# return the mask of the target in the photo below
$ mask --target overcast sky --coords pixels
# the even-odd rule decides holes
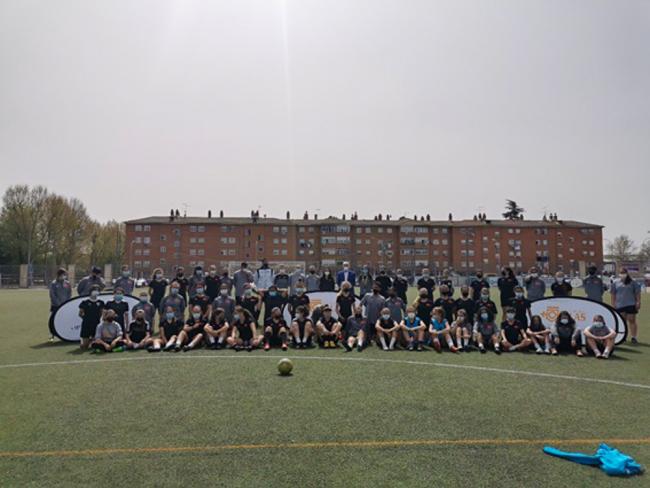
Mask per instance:
[[[164,215],[186,203],[192,216],[223,209],[228,216],[245,215],[258,206],[270,216],[301,215],[305,209],[323,216],[358,211],[361,218],[389,212],[395,216],[430,213],[433,218],[471,218],[479,209],[496,218],[508,197],[525,206],[527,219],[541,218],[545,208],[563,218],[604,224],[606,238],[627,232],[639,243],[650,229],[650,0],[630,0],[233,0],[229,1],[153,0],[0,0],[0,192],[15,183],[44,184],[55,192],[83,199],[93,217],[102,220]]]

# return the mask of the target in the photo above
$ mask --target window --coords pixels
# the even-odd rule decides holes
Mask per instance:
[[[134,267],[137,268],[141,268],[142,266],[142,262],[140,261],[135,261],[134,263]]]
[[[162,254],[166,253],[166,246],[160,246],[160,253]]]
[[[196,239],[197,238],[193,237],[191,238],[190,239],[190,243],[192,244],[196,243]]]
[[[150,244],[151,242],[151,238],[149,237],[144,237],[143,239],[143,243],[146,244]]]
[[[197,231],[200,233],[205,232],[205,226],[201,225],[197,227]]]
[[[138,225],[140,224],[136,225],[135,226],[135,232],[141,232],[142,230],[142,225]]]
[[[197,232],[197,226],[193,225],[192,224],[189,228],[190,232],[192,233]]]
[[[149,225],[144,225],[143,227],[143,231],[146,232],[150,232],[151,230],[151,226]]]
[[[167,237],[165,234],[161,234],[160,236],[160,240],[162,241],[166,241]]]
[[[389,227],[389,228],[386,229],[386,233],[391,234],[392,234],[393,230],[393,229]]]

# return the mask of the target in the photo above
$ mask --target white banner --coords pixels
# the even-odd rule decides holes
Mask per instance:
[[[54,332],[56,336],[65,341],[76,342],[80,341],[80,335],[82,319],[79,315],[79,306],[83,300],[89,299],[89,296],[78,296],[64,302],[54,314],[50,316],[50,329]],[[139,299],[131,295],[124,295],[123,299],[129,306],[130,311],[135,304],[139,303]],[[100,294],[99,299],[105,302],[112,300],[114,294]]]
[[[566,311],[574,318],[577,327],[583,330],[592,324],[594,315],[602,315],[605,320],[605,324],[611,329],[618,333],[615,340],[616,344],[624,343],[627,333],[627,324],[620,314],[613,308],[605,303],[594,301],[581,297],[547,297],[532,302],[531,309],[533,315],[539,315],[547,328],[550,328],[555,322],[560,312]]]
[[[310,318],[315,307],[326,304],[330,306],[332,310],[332,315],[334,318],[338,318],[336,311],[336,304],[337,292],[329,291],[323,292],[318,291],[314,292],[309,292],[305,294],[309,296],[310,302],[309,304],[310,308],[309,314]],[[284,318],[288,325],[291,323],[291,316],[288,310],[288,307],[285,307],[283,313]],[[357,298],[355,302],[357,304],[361,301]]]

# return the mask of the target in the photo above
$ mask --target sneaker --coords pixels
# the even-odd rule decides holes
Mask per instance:
[[[449,350],[454,353],[457,353],[458,352],[458,348],[453,345],[451,345],[450,347],[449,345]]]
[[[636,337],[632,337],[631,339],[631,343],[634,344],[638,344],[638,341]]]
[[[535,352],[537,353],[535,354],[543,354],[544,352],[541,348],[537,348]]]
[[[285,351],[289,348],[288,347],[286,343],[282,343],[281,349],[284,351]]]
[[[414,347],[412,343],[410,345],[409,343],[407,350],[409,351],[413,351],[414,349]]]
[[[233,345],[233,350],[234,348],[235,352],[239,352],[242,348],[243,347],[239,345],[235,345],[234,347]]]
[[[464,352],[465,350],[463,346],[458,346],[457,349],[458,352]]]
[[[122,346],[119,346],[115,348],[114,347],[113,352],[124,352],[125,350],[126,349]]]
[[[601,359],[603,358],[603,354],[599,353],[598,353],[595,355],[596,359]]]
[[[191,350],[193,348],[187,344],[182,347],[183,352],[186,352]]]
[[[551,351],[551,355],[556,356],[558,355],[558,351],[554,349]]]
[[[269,351],[270,349],[270,345],[268,342],[264,344],[264,351]]]
[[[252,352],[253,348],[251,345],[249,345],[246,347],[246,351],[248,352]]]
[[[384,346],[382,347],[383,351],[387,351],[389,350],[387,346]]]
[[[179,352],[181,350],[181,346],[179,344],[175,344],[173,347],[174,352]]]
[[[551,351],[548,349],[546,349],[542,352],[545,352],[543,353],[547,355],[551,354]]]
[[[485,348],[484,347],[480,347],[479,349],[480,353],[484,354],[485,353],[487,352]]]
[[[346,351],[346,352],[350,352],[352,351],[352,347],[346,342],[344,342],[343,345]]]
[[[361,345],[358,345],[357,348],[357,352],[362,352],[363,349]]]
[[[610,355],[610,353],[606,352],[604,353],[602,353],[601,358],[604,359],[609,359]]]
[[[440,341],[434,341],[432,345],[435,351],[438,351],[436,352],[441,353],[441,346],[439,342]]]
[[[423,352],[423,348],[421,344],[418,344],[417,349],[417,351],[421,352],[422,350]]]
[[[579,357],[583,357],[584,355],[582,351],[583,350],[579,350],[576,352],[576,356]]]
[[[502,351],[501,350],[500,348],[495,348],[495,353],[498,355],[500,355]]]

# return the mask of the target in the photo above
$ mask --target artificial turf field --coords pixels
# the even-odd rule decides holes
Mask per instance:
[[[650,301],[646,294],[639,318],[642,344],[617,348],[609,362],[571,356],[553,357],[519,353],[495,355],[395,351],[388,353],[372,346],[361,353],[338,350],[306,350],[238,352],[198,350],[185,353],[148,353],[144,351],[94,355],[80,352],[76,344],[47,342],[48,296],[46,290],[2,290],[0,298],[0,486],[333,486],[572,486],[650,486],[648,474],[629,479],[611,478],[599,470],[546,456],[540,451],[546,440],[559,448],[592,453],[602,439],[648,466],[650,462]],[[276,360],[286,356],[294,361],[294,374],[288,378],[277,375]]]

